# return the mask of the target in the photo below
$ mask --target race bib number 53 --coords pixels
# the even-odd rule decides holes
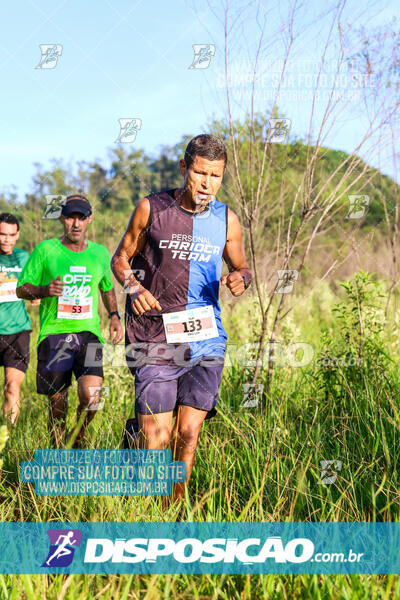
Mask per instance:
[[[78,297],[60,296],[58,299],[58,307],[57,318],[72,319],[88,319],[92,318],[92,297]]]
[[[183,343],[193,341],[198,341],[213,338],[219,335],[214,314],[213,305],[170,313],[162,314],[167,343]]]
[[[58,305],[57,318],[78,320],[85,319],[91,319],[93,315],[93,308],[92,310],[93,298],[90,294],[91,290],[90,283],[93,275],[86,273],[86,266],[72,265],[69,268],[69,272],[64,274],[63,279],[64,286],[63,291],[63,295],[58,298]]]

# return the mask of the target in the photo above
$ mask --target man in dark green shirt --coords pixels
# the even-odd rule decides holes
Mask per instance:
[[[0,365],[5,367],[4,400],[3,413],[14,425],[18,419],[20,408],[20,389],[29,361],[29,347],[31,327],[31,322],[26,310],[24,301],[18,298],[16,294],[17,283],[23,268],[29,257],[28,251],[14,248],[19,237],[19,223],[16,217],[9,213],[0,213]],[[40,304],[40,300],[33,300],[32,304]]]

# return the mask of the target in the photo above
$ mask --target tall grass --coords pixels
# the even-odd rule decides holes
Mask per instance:
[[[251,370],[235,362],[224,370],[217,416],[204,424],[184,510],[187,521],[269,522],[278,521],[398,521],[400,512],[399,477],[399,430],[400,426],[397,330],[395,312],[386,323],[381,308],[387,292],[362,271],[335,296],[326,285],[297,305],[281,331],[281,340],[285,344],[300,340],[314,345],[314,360],[303,368],[276,366],[269,395],[254,409],[238,409],[242,399],[242,384],[251,381]],[[67,576],[0,576],[0,599],[35,598],[59,599],[140,598],[256,599],[261,598],[400,598],[400,583],[397,576],[275,576],[176,575],[134,576]],[[43,497],[35,495],[33,486],[19,481],[19,463],[32,458],[36,448],[49,446],[46,401],[35,393],[33,361],[23,387],[23,406],[18,426],[10,430],[0,483],[0,521],[70,521],[167,522],[177,520],[176,510],[162,508],[160,498],[150,497]],[[134,399],[133,379],[126,368],[105,367],[105,384],[112,388],[109,400],[90,426],[92,447],[119,448],[124,420],[133,413]],[[248,295],[231,307],[224,304],[225,326],[234,342],[252,341],[257,332],[257,313]],[[320,484],[320,460],[341,460],[344,465],[333,485]],[[75,386],[70,393],[69,427],[73,425],[77,398]],[[349,356],[359,358],[359,363],[349,365]]]

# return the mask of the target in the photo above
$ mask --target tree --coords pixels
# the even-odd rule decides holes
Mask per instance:
[[[368,79],[351,77],[347,57],[365,46],[365,40],[353,35],[351,28],[344,31],[346,0],[328,4],[320,15],[307,17],[302,6],[295,1],[290,3],[281,28],[277,28],[260,3],[251,3],[239,11],[226,0],[223,4],[224,60],[227,123],[222,127],[213,121],[214,132],[229,141],[230,157],[228,193],[232,203],[242,217],[247,236],[260,315],[257,362],[253,375],[253,384],[259,376],[263,354],[269,342],[267,392],[272,379],[274,363],[274,347],[282,320],[292,308],[284,309],[292,295],[281,291],[295,288],[295,283],[308,265],[312,247],[321,236],[339,228],[347,232],[351,252],[343,253],[343,248],[336,249],[321,281],[333,272],[367,241],[356,238],[361,222],[347,217],[352,214],[351,197],[365,198],[364,190],[376,178],[378,171],[369,166],[385,149],[391,137],[391,130],[398,116],[399,98],[378,84],[368,96]],[[309,121],[303,147],[289,135],[287,116],[278,109],[291,55],[299,48],[302,32],[318,24],[320,37],[318,67],[310,79],[310,100],[303,105]],[[369,98],[368,115],[350,153],[345,154],[327,177],[321,177],[321,166],[330,160],[330,152],[326,146],[330,135],[344,115],[352,113],[352,97],[345,93],[342,83],[344,73],[348,74],[348,82],[361,98]],[[232,89],[231,54],[237,32],[251,21],[258,31],[249,72],[249,100],[240,102]],[[281,67],[269,109],[263,114],[257,113],[257,87],[262,81],[260,65],[273,45],[275,54],[281,50]],[[373,52],[369,45],[367,76],[374,74],[375,64],[387,64],[387,57],[381,57],[386,48],[377,48]],[[265,224],[275,243],[272,256],[263,257]],[[301,155],[304,159],[304,167],[300,178],[293,176],[292,158]],[[263,287],[263,272],[273,270],[278,276],[266,278],[270,289]],[[334,67],[327,77],[327,62]],[[354,21],[364,15],[354,15]],[[267,31],[268,25],[276,29]]]

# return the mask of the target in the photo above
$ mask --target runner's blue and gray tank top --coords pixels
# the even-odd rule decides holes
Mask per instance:
[[[162,308],[161,312],[153,309],[141,315],[135,315],[132,310],[130,298],[127,294],[125,319],[126,329],[126,343],[134,345],[154,342],[165,346],[159,361],[163,364],[175,364],[172,356],[165,352],[166,339],[163,324],[162,313],[176,312],[209,305],[213,306],[219,337],[185,343],[184,360],[195,361],[205,356],[224,357],[227,335],[221,323],[219,296],[219,281],[222,269],[222,254],[225,246],[227,234],[227,206],[215,198],[197,215],[179,206],[174,197],[174,189],[149,195],[150,205],[150,217],[147,233],[147,241],[143,250],[131,260],[131,267],[136,278],[159,302]]]

